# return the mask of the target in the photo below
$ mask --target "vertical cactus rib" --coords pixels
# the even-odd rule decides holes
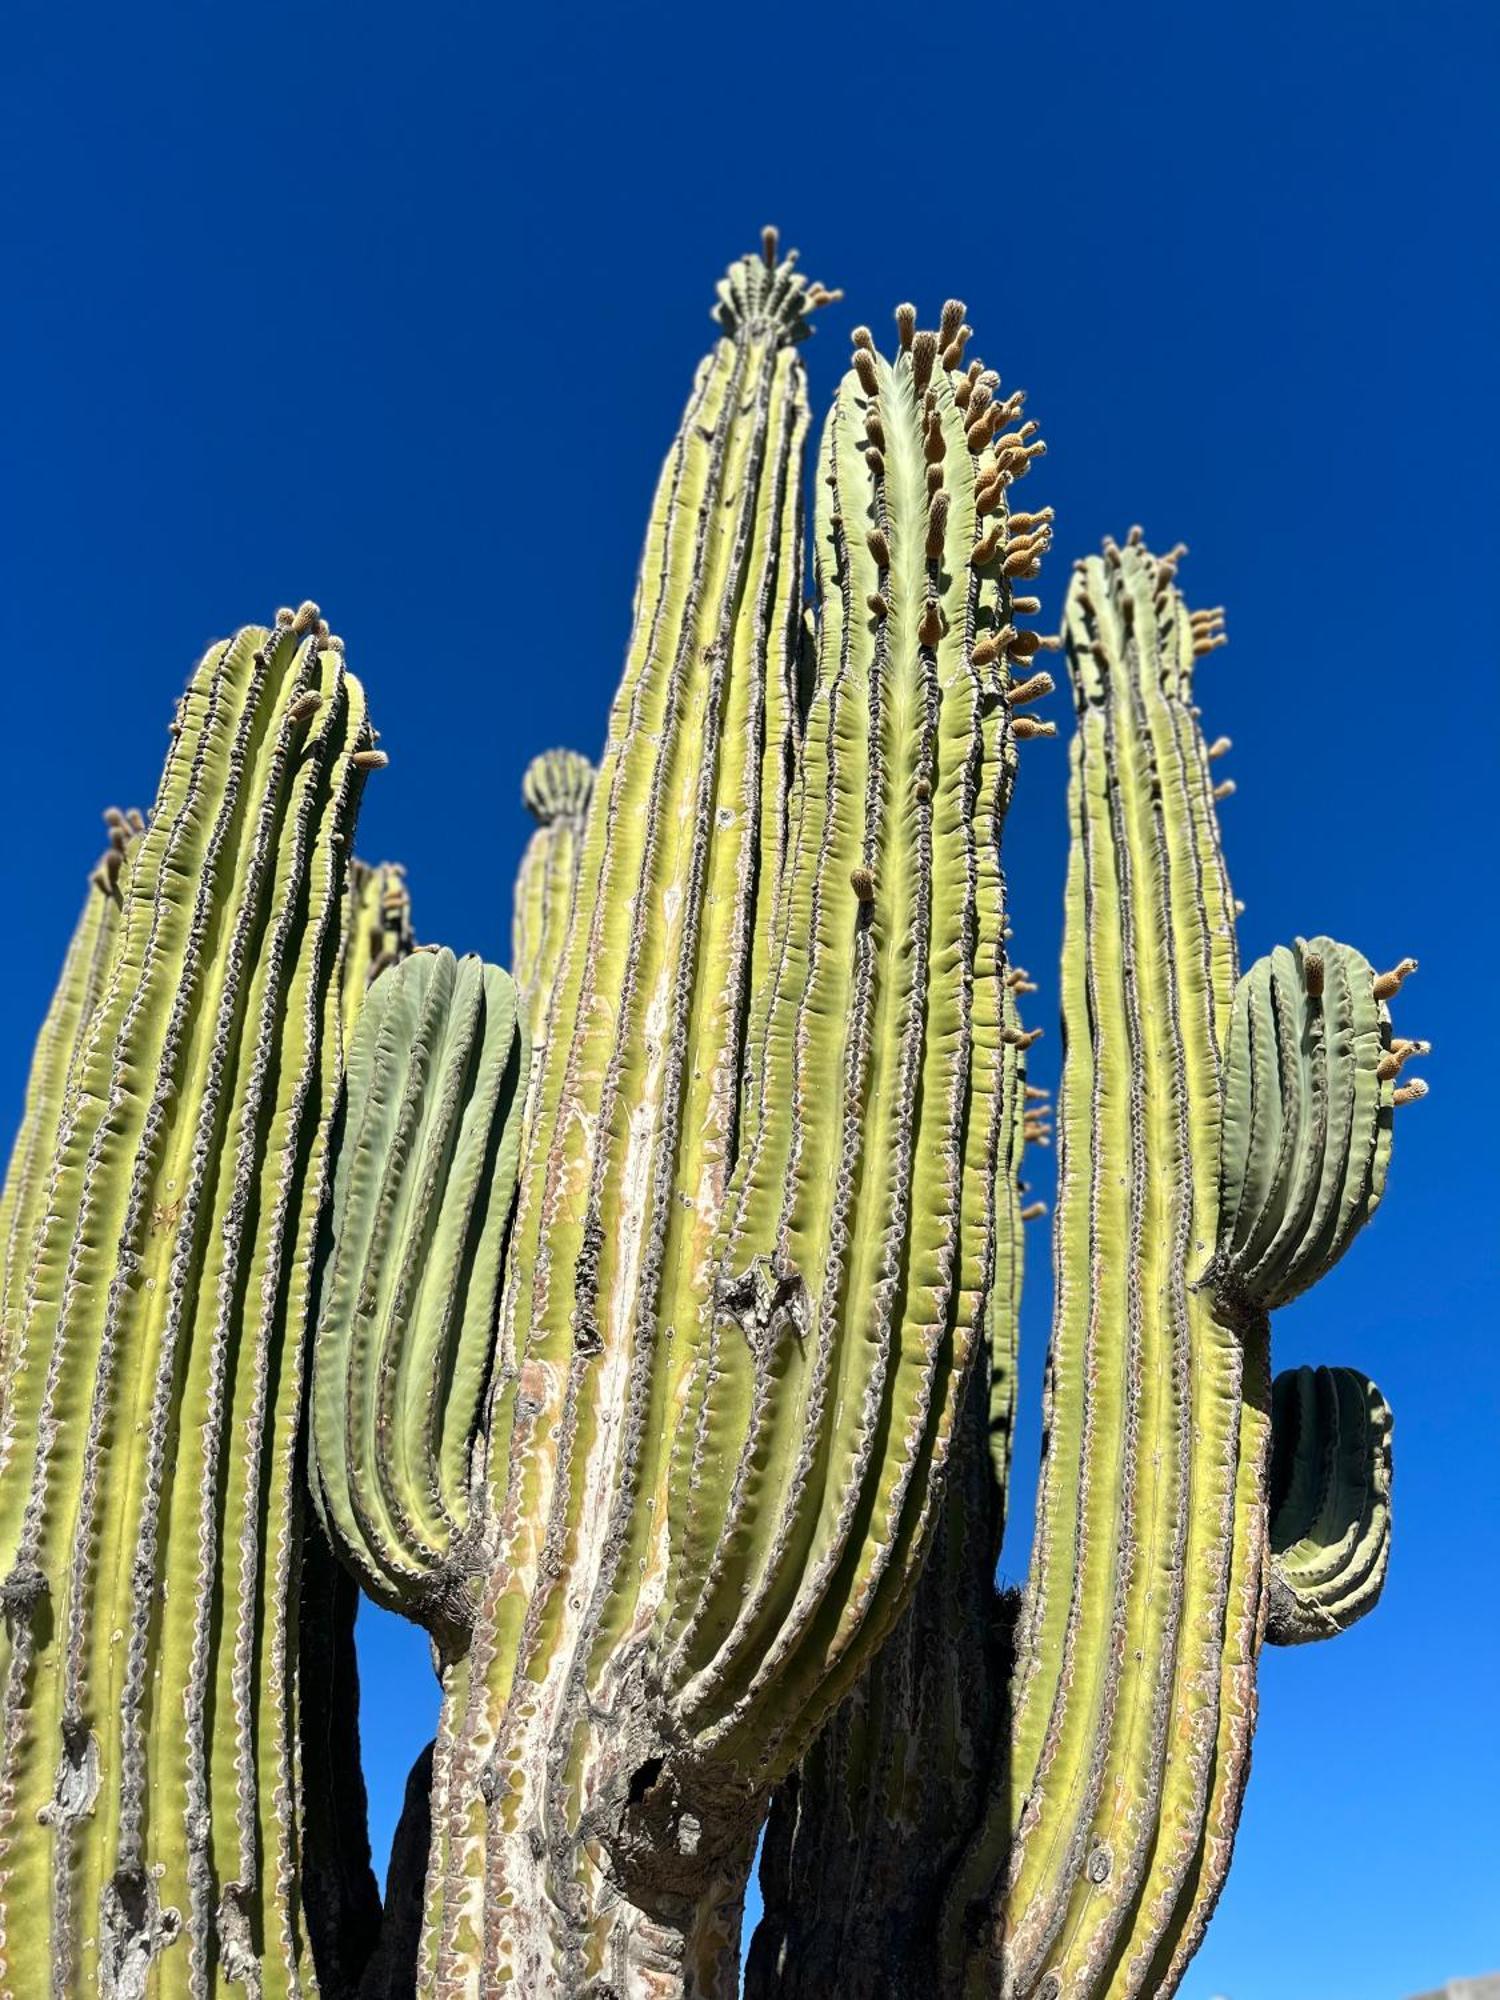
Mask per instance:
[[[906,1613],[775,1800],[760,1864],[764,1914],[754,1938],[745,1982],[751,2000],[809,2000],[835,1991],[844,2000],[922,2000],[943,1989],[938,1944],[942,1900],[950,1875],[983,1813],[1012,1655],[1015,1593],[997,1594],[993,1579],[1002,1536],[1014,1397],[1022,1250],[1020,1169],[1025,1145],[1045,1138],[1024,1072],[1029,1035],[1017,1019],[1016,993],[1033,990],[1023,972],[1012,968],[1005,980],[1000,1156],[997,1163],[995,1268],[986,1315],[987,1340],[965,1391],[934,1541]]]
[[[59,1133],[116,938],[120,905],[119,877],[132,844],[145,829],[142,815],[111,808],[105,816],[110,842],[91,875],[83,909],[68,948],[61,976],[39,1036],[27,1083],[24,1112],[0,1194],[0,1396],[4,1396],[5,1359],[24,1310],[25,1289]]]
[[[1232,915],[1215,836],[1204,751],[1191,707],[1192,626],[1170,574],[1134,542],[1080,567],[1069,598],[1066,640],[1080,719],[1071,790],[1073,837],[1063,969],[1065,1060],[1058,1123],[1057,1308],[1049,1370],[1048,1439],[1004,1787],[1014,1830],[1009,1844],[992,1823],[962,1873],[956,1920],[1010,1847],[1003,1915],[969,1982],[979,1992],[1002,1959],[1005,1993],[1064,1992],[1142,1990],[1111,1965],[1153,1930],[1197,1844],[1214,1756],[1218,1686],[1234,1539],[1241,1394],[1241,1335],[1208,1293],[1192,1289],[1216,1242],[1219,1097],[1218,1039],[1231,996]]]
[[[703,366],[658,490],[638,587],[634,636],[588,818],[571,927],[555,987],[507,1276],[489,1451],[498,1547],[476,1634],[462,1776],[449,1832],[438,1946],[441,1990],[462,1990],[465,1951],[514,1967],[533,1943],[493,1933],[497,1896],[547,1904],[543,1865],[516,1831],[541,1808],[548,1740],[569,1737],[554,1712],[603,1633],[631,1620],[631,1604],[659,1555],[660,1530],[643,1503],[656,1489],[661,1412],[675,1408],[694,1329],[661,1302],[673,1271],[704,1263],[733,1143],[757,901],[765,765],[782,768],[790,752],[799,622],[800,450],[807,417],[797,343],[818,296],[772,248],[768,260],[744,259],[721,288],[721,341]],[[496,1771],[491,1833],[479,1779]],[[657,1320],[676,1329],[676,1341],[656,1339]],[[559,1773],[559,1801],[577,1788]],[[478,1866],[488,1837],[490,1881]]]
[[[576,751],[556,750],[540,754],[529,766],[523,780],[523,800],[537,824],[523,857],[513,899],[511,970],[529,1032],[534,1067],[539,1067],[541,1052],[545,1046],[551,1003],[575,902],[585,822],[595,777],[593,765]]]
[[[157,805],[122,874],[119,936],[63,1127],[9,1378],[0,1556],[10,1580],[0,1763],[4,1991],[140,1993],[156,1959],[186,1932],[172,1974],[194,1993],[243,1977],[266,1995],[309,1990],[305,1932],[296,1901],[295,1593],[300,1572],[300,1504],[294,1472],[310,1265],[338,1061],[338,968],[349,835],[372,743],[361,691],[312,605],[266,631],[253,627],[206,656],[180,706]]]
[[[314,1496],[335,1546],[372,1598],[429,1626],[449,1655],[462,1649],[472,1611],[468,1572],[475,1555],[470,1503],[471,1459],[489,1376],[506,1234],[515,1187],[527,1053],[513,982],[500,969],[444,951],[421,951],[386,973],[369,992],[350,1051],[343,1135],[334,1182],[331,1251],[314,1353],[311,1396],[311,1466]]]
[[[994,405],[991,375],[938,368],[933,334],[888,363],[861,336],[824,436],[817,538],[822,615],[817,668],[794,804],[787,930],[767,1016],[763,1114],[722,1230],[712,1356],[679,1511],[685,1559],[674,1576],[674,1711],[708,1753],[768,1780],[838,1697],[899,1612],[930,1533],[938,1484],[990,1277],[1000,1094],[1002,925],[997,836],[1009,788],[1010,578],[1033,569],[1048,534],[1009,535],[1001,424],[1020,404]]]
[[[1353,1368],[1302,1368],[1281,1373],[1274,1380],[1270,1494],[1271,1573],[1267,1605],[1266,1639],[1272,1644],[1293,1645],[1336,1636],[1372,1610],[1380,1595],[1389,1563],[1392,1412],[1375,1385]]]

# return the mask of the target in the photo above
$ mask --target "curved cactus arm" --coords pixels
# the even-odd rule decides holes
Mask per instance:
[[[1337,1261],[1380,1202],[1388,1173],[1394,1105],[1426,1089],[1399,1081],[1403,1064],[1429,1044],[1392,1037],[1388,997],[1415,966],[1410,960],[1383,977],[1357,952],[1326,937],[1278,949],[1249,968],[1236,989],[1226,1070],[1226,1100],[1221,1182],[1223,1212],[1218,1279],[1264,1310],[1296,1298]]]
[[[1248,1744],[1247,1699],[1259,1586],[1261,1429],[1253,1419],[1265,1326],[1230,1316],[1211,1292],[1193,1287],[1218,1236],[1219,1058],[1235,977],[1233,911],[1219,847],[1211,777],[1191,695],[1194,657],[1214,640],[1209,622],[1191,618],[1173,585],[1174,558],[1158,562],[1135,539],[1079,566],[1068,599],[1065,636],[1079,717],[1069,803],[1073,830],[1063,961],[1064,1070],[1058,1117],[1057,1289],[1037,1530],[1020,1639],[1008,1753],[999,1760],[991,1810],[949,1894],[949,1962],[968,1960],[966,1991],[1012,1995],[1156,1991],[1150,1969]]]
[[[338,1065],[337,976],[347,851],[363,773],[377,762],[361,691],[312,605],[267,630],[252,628],[207,654],[182,701],[155,811],[122,873],[118,936],[61,1129],[8,1375],[0,1459],[0,1563],[8,1615],[0,1665],[0,1918],[7,1992],[139,1991],[159,1953],[174,1951],[172,1978],[203,1992],[212,1979],[252,1978],[266,1998],[303,1989],[309,1944],[295,1889],[298,1841],[295,1590],[301,1561],[298,1450],[308,1286]]]
[[[1040,640],[1012,624],[1015,582],[1035,573],[1050,535],[1048,518],[1011,516],[1007,491],[1037,449],[1031,424],[1006,431],[1021,398],[996,399],[997,376],[961,367],[962,306],[950,303],[940,332],[912,332],[893,361],[861,333],[823,437],[816,534],[821,604],[817,676],[794,791],[785,923],[756,1069],[762,1107],[727,1206],[719,1243],[710,1335],[679,1433],[671,1512],[675,1545],[664,1670],[677,1726],[697,1737],[696,1755],[738,1770],[753,1786],[776,1780],[854,1680],[903,1607],[927,1546],[957,1410],[981,1331],[994,1251],[994,1177],[1000,1143],[1004,897],[997,862],[1017,742],[1047,726],[1012,713],[1024,700],[1017,660],[1029,660]],[[1046,691],[1047,678],[1025,670],[1025,698]]]
[[[523,801],[538,824],[524,853],[514,892],[511,967],[531,1041],[533,1069],[538,1069],[547,1038],[548,1018],[574,908],[585,823],[595,778],[594,767],[580,753],[555,749],[537,756],[523,777]]]
[[[1267,1605],[1266,1639],[1272,1644],[1293,1645],[1336,1636],[1372,1610],[1380,1595],[1388,1566],[1391,1529],[1391,1409],[1368,1377],[1351,1368],[1302,1368],[1278,1374],[1273,1387],[1270,1538],[1271,1574]]]
[[[344,1124],[334,1184],[331,1252],[314,1350],[311,1392],[311,1464],[315,1497],[335,1546],[373,1598],[429,1627],[449,1658],[467,1643],[476,1542],[471,1505],[471,1461],[489,1376],[507,1227],[514,1198],[527,1053],[514,984],[506,973],[475,958],[424,949],[393,968],[370,988],[350,1047]]]
[[[340,967],[342,1045],[347,1051],[369,987],[380,973],[407,958],[416,947],[411,918],[411,902],[404,869],[399,863],[366,864],[356,858],[350,866],[346,894],[345,944]]]
[[[24,1313],[26,1280],[61,1129],[97,1002],[104,987],[117,933],[121,901],[119,881],[130,848],[144,830],[143,816],[111,809],[104,815],[110,832],[109,844],[91,875],[84,905],[67,951],[58,985],[38,1037],[27,1084],[23,1116],[0,1193],[0,1397],[4,1396],[5,1358]]]

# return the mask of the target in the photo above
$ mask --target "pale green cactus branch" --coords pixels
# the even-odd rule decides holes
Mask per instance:
[[[121,872],[131,847],[145,829],[142,815],[111,808],[105,815],[110,842],[91,875],[86,897],[49,1010],[38,1039],[27,1083],[24,1112],[0,1194],[0,1400],[4,1397],[5,1359],[24,1313],[26,1284],[36,1235],[44,1209],[58,1140],[98,999],[103,990],[118,929]]]
[[[1429,1050],[1425,1042],[1392,1039],[1388,1001],[1416,965],[1409,959],[1382,976],[1357,951],[1322,937],[1278,949],[1252,966],[1236,989],[1227,1061],[1219,1280],[1265,1310],[1294,1299],[1333,1265],[1377,1207],[1384,1190],[1391,1147],[1393,1108],[1424,1093],[1425,1083],[1399,1081],[1404,1062]]]
[[[368,864],[356,859],[351,864],[346,895],[345,945],[340,968],[342,1043],[347,1052],[370,984],[384,971],[406,959],[416,947],[411,917],[411,901],[404,867],[394,863]]]
[[[1016,1593],[997,1594],[993,1579],[1002,1536],[1014,1413],[1024,1223],[1041,1205],[1025,1201],[1021,1177],[1025,1145],[1047,1142],[1043,1095],[1026,1082],[1026,1051],[1038,1034],[1020,1023],[1016,996],[1036,989],[1016,967],[1006,974],[1000,1146],[997,1161],[995,1258],[984,1343],[965,1392],[936,1535],[909,1609],[790,1779],[779,1789],[767,1828],[760,1870],[764,1914],[753,1941],[744,1987],[751,2000],[920,2000],[943,1989],[937,1924],[946,1882],[980,1820],[1003,1714],[1000,1696],[1012,1665]]]
[[[514,985],[506,973],[475,958],[422,949],[381,976],[369,989],[349,1051],[345,1113],[334,1183],[331,1250],[314,1353],[311,1401],[313,1491],[334,1545],[375,1600],[428,1626],[450,1656],[467,1642],[477,1544],[472,1509],[472,1459],[490,1372],[505,1241],[514,1194],[528,1054]]]
[[[590,1686],[593,1668],[632,1628],[648,1630],[665,1558],[664,1447],[698,1343],[691,1300],[705,1286],[717,1215],[735,1152],[747,1015],[771,947],[771,901],[761,845],[777,822],[794,738],[800,617],[801,451],[807,419],[804,376],[794,348],[817,295],[772,244],[732,268],[720,314],[727,333],[703,364],[658,489],[638,585],[634,634],[587,820],[574,905],[535,1087],[506,1281],[489,1437],[489,1498],[498,1538],[475,1634],[467,1693],[449,1699],[442,1734],[461,1746],[451,1788],[435,1782],[434,1888],[423,1955],[442,1993],[461,1991],[465,1939],[483,1939],[484,1978],[526,1981],[540,1963],[582,1980],[611,1948],[606,1886],[579,1832],[583,1770],[619,1694]],[[720,1918],[696,1949],[712,1960],[734,1952],[733,1920]],[[586,1781],[629,1795],[625,1747],[615,1771]],[[486,1921],[494,1893],[514,1898],[515,1923]]]
[[[1391,1409],[1368,1377],[1349,1368],[1305,1367],[1279,1374],[1274,1382],[1270,1507],[1271,1582],[1268,1595],[1266,1637],[1271,1644],[1290,1645],[1337,1636],[1373,1609],[1381,1594],[1389,1559],[1391,1524]]]
[[[362,776],[376,761],[362,693],[313,605],[210,650],[179,707],[157,805],[121,871],[118,934],[61,1125],[7,1376],[0,1479],[0,1559],[7,1613],[0,1683],[0,1991],[23,1997],[92,1991],[122,2000],[159,1975],[197,1994],[238,1978],[270,1997],[304,1990],[311,1972],[310,1935],[298,1898],[297,1598],[301,1507],[296,1469],[309,1279],[338,1067],[337,976],[348,848]]]

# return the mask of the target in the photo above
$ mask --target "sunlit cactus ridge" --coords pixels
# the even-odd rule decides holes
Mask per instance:
[[[1218,809],[1233,790],[1202,727],[1195,675],[1225,635],[1136,531],[1074,566],[1059,635],[1036,629],[1053,513],[1015,495],[1045,448],[1021,394],[972,355],[964,306],[898,307],[890,350],[859,326],[809,473],[805,336],[836,293],[806,280],[771,229],[729,272],[648,520],[627,657],[601,751],[543,751],[521,787],[534,826],[515,885],[508,969],[417,943],[403,869],[352,857],[359,789],[385,761],[341,645],[310,601],[209,651],[181,702],[154,811],[107,814],[109,836],[37,1048],[0,1214],[0,1994],[322,1995],[714,2000],[737,1992],[743,1896],[760,1828],[765,1912],[745,1973],[755,1998],[1096,2000],[1176,1991],[1224,1882],[1248,1768],[1260,1645],[1334,1636],[1372,1609],[1390,1560],[1390,1411],[1352,1367],[1271,1374],[1268,1314],[1326,1273],[1384,1197],[1396,1119],[1423,1092],[1390,1011],[1404,977],[1323,936],[1280,948],[1242,974]],[[1053,759],[1049,652],[1064,655],[1073,709],[1057,1112],[1026,1072],[1045,1003],[1013,950],[1000,838],[1022,761]],[[369,1872],[351,1644],[355,1588],[429,1633],[440,1719],[409,1780],[383,1914]],[[1023,1589],[995,1585],[1014,1430],[1023,1239],[1044,1217],[1026,1162],[1056,1144],[1052,1325],[1035,1541]]]

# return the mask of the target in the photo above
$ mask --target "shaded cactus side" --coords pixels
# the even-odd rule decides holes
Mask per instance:
[[[1388,1566],[1391,1534],[1392,1418],[1388,1404],[1372,1382],[1353,1368],[1303,1368],[1278,1374],[1274,1384],[1270,1492],[1271,1581],[1268,1595],[1266,1639],[1287,1646],[1336,1636],[1371,1611],[1379,1599]]]
[[[265,1996],[307,1990],[312,1951],[299,1893],[298,1609],[302,1510],[296,1465],[308,1289],[338,1068],[338,976],[348,846],[364,771],[377,762],[361,692],[313,606],[210,650],[181,701],[157,804],[119,872],[116,934],[62,1114],[25,1284],[25,1311],[8,1347],[0,1467],[0,1554],[7,1607],[0,1673],[0,1991],[133,1995],[158,1975],[198,1992],[248,1980]]]

